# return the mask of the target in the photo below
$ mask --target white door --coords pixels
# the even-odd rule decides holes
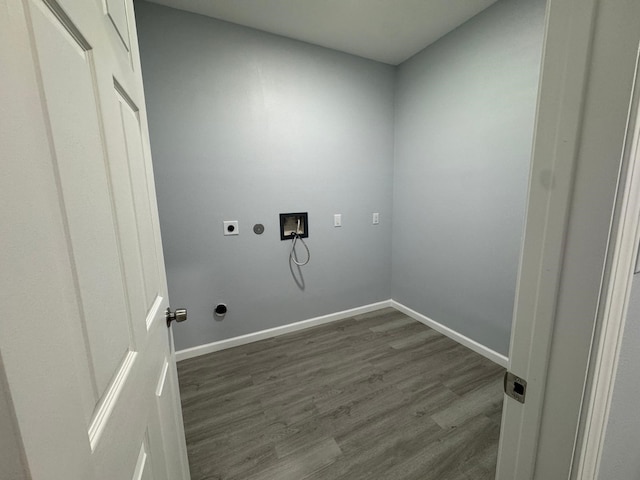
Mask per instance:
[[[603,306],[609,285],[612,254],[629,157],[626,145],[633,135],[630,113],[640,33],[640,3],[636,1],[580,0],[549,0],[541,81],[539,94],[527,216],[510,352],[510,371],[528,381],[525,404],[507,398],[504,405],[497,478],[501,480],[558,479],[576,478],[572,471],[574,452],[579,450],[581,415],[593,340],[603,314]]]
[[[0,353],[13,410],[13,420],[24,450],[23,469],[35,480],[148,479],[185,480],[189,477],[172,340],[164,318],[168,302],[132,0],[0,0],[0,98],[2,251],[0,255],[2,302],[8,310],[0,322]]]

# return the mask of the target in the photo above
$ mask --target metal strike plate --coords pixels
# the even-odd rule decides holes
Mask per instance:
[[[521,403],[525,403],[527,385],[527,381],[517,376],[512,373],[507,371],[504,377],[504,390],[506,395],[512,398]]]

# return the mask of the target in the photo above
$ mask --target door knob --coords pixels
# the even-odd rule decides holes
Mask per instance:
[[[172,321],[181,322],[187,320],[187,309],[181,308],[182,309],[177,309],[173,312],[170,311],[172,310],[168,307],[166,310],[165,314],[167,326],[168,327],[170,326]]]

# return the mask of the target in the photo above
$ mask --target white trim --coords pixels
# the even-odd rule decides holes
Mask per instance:
[[[133,368],[138,352],[128,351],[125,355],[119,369],[103,397],[90,423],[88,434],[90,441],[91,451],[94,452],[103,432],[106,428],[107,422],[116,405],[128,377]]]
[[[146,452],[145,443],[143,442],[141,446],[136,466],[133,477],[134,480],[142,480],[142,477],[145,472],[146,463],[148,457]]]
[[[508,357],[493,350],[434,320],[398,302],[391,300],[391,306],[396,309],[457,342],[461,344],[499,365],[505,368],[509,368],[509,361]]]
[[[156,390],[156,397],[162,397],[167,378],[169,363],[165,357],[159,378]]]
[[[636,67],[635,90],[629,116],[629,123],[625,142],[631,141],[624,153],[629,162],[628,175],[622,190],[623,199],[619,208],[620,214],[612,261],[612,270],[605,302],[605,311],[599,341],[594,352],[596,357],[589,374],[592,380],[588,402],[588,408],[584,420],[584,431],[576,478],[582,480],[594,480],[599,477],[600,463],[614,388],[621,344],[625,326],[635,264],[640,238],[640,220],[637,215],[640,210],[640,116],[638,112],[640,93],[638,86],[639,63],[637,58]]]
[[[151,307],[147,313],[145,323],[146,321],[147,332],[151,329],[154,319],[160,317],[165,320],[165,315],[158,316],[158,311],[162,304],[163,296],[157,295]]]
[[[176,361],[180,361],[238,346],[247,344],[320,325],[341,320],[387,307],[392,307],[474,351],[504,368],[508,368],[509,362],[507,357],[465,336],[460,333],[433,320],[411,309],[400,303],[391,299],[318,317],[286,325],[223,340],[186,349],[176,351]]]
[[[176,352],[176,361],[180,361],[218,351],[274,337],[320,325],[344,319],[357,315],[371,312],[380,309],[391,306],[391,300],[383,301],[326,315],[313,318],[278,327],[247,334],[236,337],[177,351]]]

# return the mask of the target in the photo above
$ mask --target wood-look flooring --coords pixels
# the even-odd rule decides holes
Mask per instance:
[[[503,395],[501,381],[503,369],[481,356],[392,308],[183,361],[178,367],[189,460],[193,480],[472,480],[494,479]]]

